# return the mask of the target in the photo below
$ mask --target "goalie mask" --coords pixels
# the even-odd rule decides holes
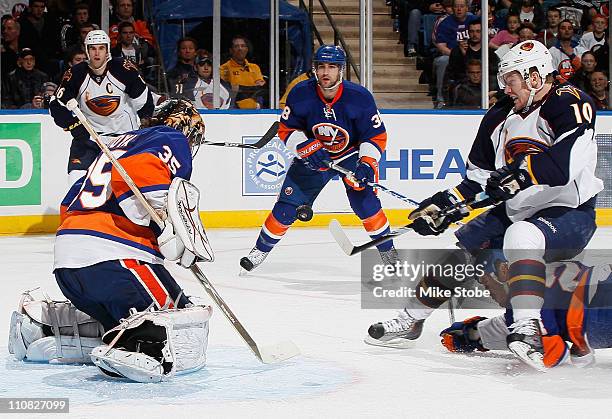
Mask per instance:
[[[151,125],[165,125],[175,129],[181,132],[188,138],[190,147],[192,151],[192,156],[195,156],[201,143],[204,139],[205,129],[205,125],[201,116],[198,111],[191,102],[181,99],[171,99],[163,102],[155,108],[151,121]]]

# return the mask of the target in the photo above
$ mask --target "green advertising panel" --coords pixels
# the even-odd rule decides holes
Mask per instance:
[[[0,206],[41,205],[41,123],[0,123]]]

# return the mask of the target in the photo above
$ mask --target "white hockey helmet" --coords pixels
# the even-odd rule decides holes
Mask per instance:
[[[106,32],[102,30],[91,30],[87,35],[84,41],[85,48],[85,52],[87,56],[88,60],[90,60],[89,51],[89,45],[96,45],[103,44],[107,46],[107,63],[111,58],[111,52],[110,54],[111,43],[110,39]]]
[[[535,68],[544,83],[547,75],[553,73],[554,69],[551,55],[546,46],[539,42],[534,40],[528,40],[520,43],[511,48],[502,58],[499,64],[497,77],[500,88],[504,89],[506,85],[504,75],[514,71],[518,71],[527,84],[529,90],[536,90],[531,85],[529,80],[530,70]]]

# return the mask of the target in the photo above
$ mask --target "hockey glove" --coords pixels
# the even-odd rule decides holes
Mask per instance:
[[[440,212],[454,205],[461,201],[449,190],[445,190],[437,193],[421,202],[418,208],[411,212],[408,218],[413,221],[412,226],[414,231],[423,236],[433,235],[437,236],[446,230],[452,222],[456,222],[468,215],[469,211],[464,207],[453,213],[445,216],[440,215]]]
[[[441,340],[442,345],[452,352],[468,353],[477,350],[482,352],[489,351],[482,344],[477,328],[477,324],[481,321],[486,319],[486,317],[475,316],[460,322],[455,322],[449,327],[440,332]]]
[[[74,140],[83,141],[87,141],[90,137],[90,136],[88,132],[84,126],[82,125],[80,121],[77,120],[69,126],[66,130],[68,130],[71,134]]]
[[[328,151],[323,146],[320,140],[316,139],[309,139],[297,145],[297,151],[298,157],[302,159],[305,165],[310,169],[316,171],[324,171],[329,170],[328,163],[331,159]]]
[[[379,168],[378,161],[371,157],[364,156],[359,159],[358,164],[354,172],[354,177],[359,183],[359,190],[369,186],[366,184],[373,182],[377,182],[378,178]]]
[[[520,191],[532,186],[532,182],[529,174],[526,169],[527,165],[524,158],[517,158],[514,162],[491,173],[486,186],[485,191],[491,199],[498,203],[510,199]]]
[[[186,248],[180,237],[175,232],[172,223],[166,221],[165,226],[157,240],[159,246],[160,252],[165,259],[172,261],[177,261],[182,267],[189,268],[197,260],[194,254]]]

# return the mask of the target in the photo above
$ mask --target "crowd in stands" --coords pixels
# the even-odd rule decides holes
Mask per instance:
[[[394,26],[399,33],[399,41],[404,44],[404,56],[417,58],[417,65],[422,71],[420,82],[429,84],[434,108],[460,107],[467,108],[480,106],[482,73],[481,58],[481,46],[484,41],[489,50],[489,98],[492,103],[503,93],[498,91],[496,72],[498,60],[512,45],[525,40],[537,40],[548,46],[560,81],[569,81],[590,94],[600,109],[611,109],[608,96],[609,70],[609,57],[608,1],[593,0],[488,0],[488,35],[483,41],[482,36],[480,0],[386,0],[394,16]]]
[[[1,89],[2,109],[31,108],[45,108],[53,92],[51,87],[57,87],[64,73],[69,67],[86,59],[84,40],[90,30],[99,29],[99,9],[96,22],[92,17],[93,10],[86,0],[78,0],[69,12],[62,11],[58,2],[43,0],[24,0],[27,4],[18,3],[9,14],[2,16]],[[197,39],[183,37],[178,44],[176,65],[167,71],[165,76],[159,71],[161,55],[148,22],[136,16],[138,0],[114,0],[109,23],[109,33],[112,57],[123,57],[135,64],[152,90],[166,96],[186,98],[202,108],[213,108],[213,73],[212,54],[206,50],[199,48]],[[219,72],[221,79],[219,108],[226,109],[232,107],[256,109],[267,105],[267,90],[266,81],[258,65],[247,60],[250,42],[246,37],[237,35],[232,39],[228,60],[222,64]],[[98,7],[100,2],[90,1]]]

